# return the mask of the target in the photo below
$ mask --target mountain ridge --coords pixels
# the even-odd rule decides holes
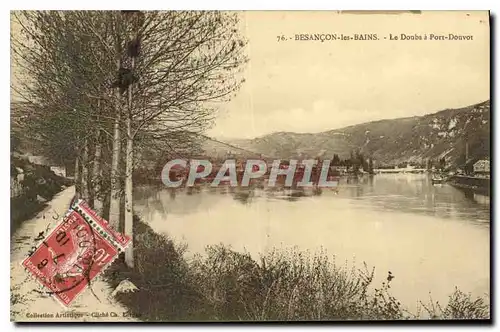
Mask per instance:
[[[393,164],[405,161],[424,162],[428,159],[445,158],[449,164],[459,165],[465,162],[465,141],[469,143],[469,158],[480,158],[489,157],[490,151],[490,100],[468,106],[454,109],[450,108],[421,116],[415,116],[393,119],[383,119],[349,126],[317,133],[276,132],[251,139],[240,139],[224,142],[257,153],[280,158],[298,158],[322,156],[330,159],[336,153],[342,158],[348,158],[351,152],[358,149],[366,155],[372,157],[377,164]]]

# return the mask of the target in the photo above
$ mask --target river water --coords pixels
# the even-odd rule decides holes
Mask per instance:
[[[359,266],[364,262],[375,269],[377,287],[384,280],[389,270],[395,276],[390,292],[413,312],[419,301],[438,300],[444,304],[456,286],[463,291],[482,296],[489,294],[490,254],[490,198],[444,184],[433,186],[427,174],[381,174],[358,179],[342,178],[337,190],[326,189],[319,193],[306,192],[292,195],[288,192],[257,189],[204,188],[191,190],[184,189],[175,191],[159,187],[137,187],[135,194],[135,210],[155,231],[168,234],[171,238],[188,244],[190,253],[202,253],[206,245],[223,243],[238,251],[247,251],[255,257],[274,248],[298,248],[313,253],[322,250],[335,257],[336,262]]]

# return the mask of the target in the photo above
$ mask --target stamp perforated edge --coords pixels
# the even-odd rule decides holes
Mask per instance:
[[[78,200],[71,208],[67,210],[63,217],[58,220],[53,226],[49,225],[46,230],[46,234],[43,239],[39,240],[36,246],[32,246],[36,248],[33,254],[40,249],[41,246],[48,236],[53,231],[63,223],[69,217],[72,212],[76,212],[81,214],[84,219],[88,222],[89,221],[87,218],[91,219],[96,222],[92,217],[80,208],[80,212],[72,207],[76,207],[81,200]],[[69,311],[71,306],[80,296],[84,291],[88,289],[89,285],[87,283],[86,287],[82,288],[68,304],[64,303],[58,296],[53,296],[56,294],[49,294],[50,297],[56,300],[56,302],[60,304],[65,311]],[[112,242],[105,238],[102,240],[106,241],[116,248],[118,252],[113,259],[103,266],[101,270],[96,274],[92,280],[96,280],[119,256],[119,255],[125,248],[120,246],[116,247]],[[28,278],[35,281],[39,286],[42,290],[47,288],[40,279],[33,275],[23,264],[32,256],[28,256],[22,260],[20,264],[22,268],[26,273]],[[96,228],[89,223],[89,225],[95,229]],[[96,234],[102,238],[99,233]],[[112,236],[108,234],[108,237]],[[127,247],[130,242],[129,240]]]
[[[128,246],[132,242],[130,238],[123,246],[115,237],[115,234],[110,234],[106,228],[99,226],[100,222],[89,213],[85,210],[90,209],[90,208],[86,202],[80,199],[75,202],[72,208],[83,216],[88,223],[97,231],[101,234],[103,234],[99,232],[102,231],[108,236],[104,238],[117,248],[119,252],[123,252]],[[112,231],[117,232],[114,228],[107,223],[110,226],[106,226]]]

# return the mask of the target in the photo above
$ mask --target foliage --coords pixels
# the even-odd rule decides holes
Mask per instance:
[[[446,306],[444,307],[438,302],[431,299],[429,303],[421,303],[420,312],[423,309],[424,314],[432,319],[486,319],[490,317],[490,307],[485,298],[480,297],[473,299],[471,295],[463,292],[455,287],[455,291],[449,296],[449,300]]]
[[[432,314],[410,313],[389,293],[394,277],[389,271],[386,282],[379,287],[374,287],[373,283],[375,270],[366,266],[359,270],[346,264],[338,265],[322,252],[312,255],[297,250],[285,251],[275,250],[263,256],[257,261],[247,253],[238,253],[222,245],[208,246],[205,255],[197,255],[191,259],[184,258],[187,245],[176,245],[166,236],[157,234],[148,226],[138,219],[135,223],[135,237],[136,243],[135,258],[137,263],[134,269],[130,269],[117,261],[106,273],[106,278],[113,288],[126,277],[139,288],[138,292],[119,294],[117,299],[140,319],[147,321],[204,321],[208,320],[229,321],[379,320],[410,319],[485,319],[489,318],[489,308],[483,299],[473,299],[457,290],[450,298],[448,305],[442,310]],[[433,308],[431,303],[426,308]]]
[[[213,122],[217,103],[230,99],[243,82],[242,71],[246,58],[244,51],[246,41],[239,35],[239,14],[232,12],[210,11],[138,11],[134,13],[119,11],[23,11],[12,13],[13,23],[21,33],[11,35],[12,57],[19,84],[13,88],[23,102],[19,117],[24,117],[24,122],[19,131],[37,144],[41,154],[58,164],[74,165],[76,195],[86,200],[102,214],[111,216],[110,223],[120,229],[120,211],[124,211],[125,232],[130,232],[133,212],[132,175],[143,154],[160,142],[167,145],[171,153],[195,150],[198,146],[194,142]]]
[[[13,88],[25,103],[22,111],[26,116],[23,134],[41,142],[42,154],[57,162],[72,160],[81,153],[85,138],[95,140],[96,129],[109,134],[105,138],[103,156],[110,156],[113,119],[126,104],[121,95],[114,93],[117,72],[128,70],[127,45],[133,24],[127,16],[117,11],[25,11],[13,13],[14,23],[19,25],[20,33],[11,36],[13,60],[19,70],[17,74],[19,85]],[[138,79],[132,91],[133,136],[140,145],[150,146],[157,141],[169,141],[169,147],[173,150],[189,147],[194,138],[210,126],[215,114],[215,103],[226,100],[238,89],[243,80],[241,71],[246,59],[244,52],[245,40],[239,35],[237,14],[226,12],[167,11],[163,12],[143,12],[138,37],[140,41],[140,56],[135,60],[134,74]],[[102,165],[111,164],[109,158]]]
[[[61,191],[63,187],[71,184],[71,181],[56,175],[46,166],[36,165],[32,164],[27,161],[20,158],[11,157],[11,178],[17,179],[17,168],[22,169],[23,178],[20,184],[22,191],[21,195],[16,197],[11,197],[11,235],[17,230],[21,221],[25,220],[37,213],[45,206],[36,199],[38,195],[42,197],[46,200],[50,200],[53,196]]]

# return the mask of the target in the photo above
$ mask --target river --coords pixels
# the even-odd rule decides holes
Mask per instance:
[[[298,248],[312,252],[323,250],[335,257],[336,263],[360,266],[363,262],[375,267],[378,287],[390,270],[395,277],[392,282],[391,293],[413,312],[419,300],[427,302],[431,293],[432,299],[444,304],[456,286],[463,291],[482,296],[489,293],[490,257],[490,198],[444,184],[433,186],[427,174],[381,174],[358,179],[342,178],[337,191],[330,189],[315,194],[292,197],[282,192],[270,192],[259,189],[251,190],[231,189],[226,187],[175,191],[151,186],[135,188],[135,210],[156,231],[188,244],[190,253],[202,253],[206,245],[223,243],[238,251],[247,251],[255,257],[274,248]]]

